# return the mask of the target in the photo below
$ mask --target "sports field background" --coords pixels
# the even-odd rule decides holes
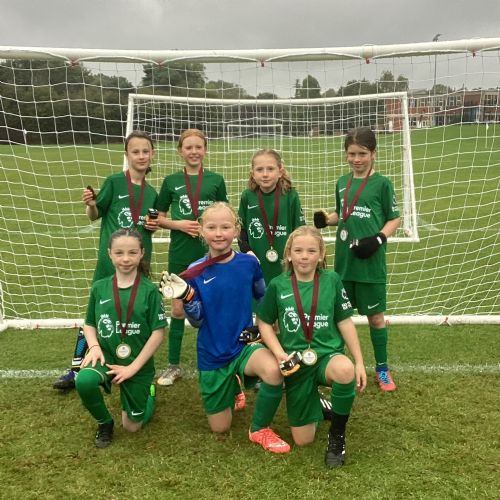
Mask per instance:
[[[128,434],[119,427],[119,399],[117,389],[106,400],[117,423],[113,445],[101,451],[93,446],[95,423],[82,406],[75,392],[62,395],[51,388],[53,381],[69,364],[75,337],[75,330],[8,330],[0,334],[0,433],[0,498],[17,500],[82,498],[115,499],[250,500],[409,499],[497,499],[500,486],[498,445],[500,376],[498,325],[440,326],[392,325],[389,338],[389,356],[398,390],[390,394],[380,393],[374,381],[373,358],[367,326],[358,328],[367,367],[369,384],[364,394],[356,399],[348,426],[346,465],[339,470],[328,471],[323,463],[328,423],[319,424],[316,442],[305,448],[294,447],[287,456],[273,456],[249,441],[247,435],[255,400],[253,392],[247,392],[248,408],[235,415],[230,435],[219,439],[210,433],[199,395],[195,372],[195,331],[188,328],[184,340],[182,360],[186,375],[172,387],[158,387],[157,410],[151,424],[137,434]],[[284,439],[291,441],[283,402],[272,425]],[[158,368],[165,368],[167,348],[164,342],[156,358]]]
[[[456,314],[500,314],[500,220],[500,128],[493,125],[459,124],[453,126],[413,130],[411,136],[419,237],[420,243],[399,242],[389,244],[389,314],[432,314],[446,316]],[[100,222],[89,223],[81,199],[82,188],[89,184],[98,188],[107,176],[121,169],[123,164],[122,144],[110,144],[90,147],[69,145],[40,146],[0,145],[0,237],[2,248],[0,263],[0,281],[3,291],[3,308],[5,318],[36,319],[58,317],[79,319],[83,317],[91,277],[94,269]],[[283,138],[283,158],[301,198],[307,221],[311,222],[313,210],[321,207],[333,211],[335,180],[349,170],[343,155],[342,137]],[[233,140],[229,143],[223,140],[210,140],[205,166],[221,173],[225,176],[231,203],[237,208],[241,191],[245,188],[252,153],[256,148],[276,145],[273,139],[239,144]],[[402,210],[401,176],[401,135],[397,133],[378,136],[377,170],[393,179]],[[164,176],[183,167],[173,143],[157,144],[157,156],[149,180],[158,190]],[[166,266],[167,244],[159,243],[154,246],[153,269],[155,278]],[[328,246],[328,263],[333,264],[333,245]],[[325,235],[334,237],[334,230],[324,230]],[[157,232],[158,237],[167,237],[169,232]]]

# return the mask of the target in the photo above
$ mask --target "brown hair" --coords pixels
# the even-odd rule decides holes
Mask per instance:
[[[145,132],[138,130],[134,130],[126,137],[125,142],[125,152],[128,152],[128,146],[131,139],[135,138],[146,139],[150,144],[152,150],[154,151],[154,145],[151,137]],[[151,167],[149,166],[146,170],[146,175],[152,171]]]
[[[154,146],[153,142],[150,136],[150,135],[145,132],[138,130],[134,130],[126,137],[125,142],[125,152],[129,151],[128,150],[128,146],[131,139],[136,138],[140,138],[145,139],[149,142],[152,149],[153,150],[155,149]]]
[[[344,144],[344,148],[346,152],[350,145],[356,145],[367,148],[369,151],[374,152],[377,146],[376,137],[373,131],[368,127],[360,127],[349,130],[345,138]]]
[[[204,142],[205,148],[207,148],[207,139],[203,132],[200,130],[195,128],[191,128],[183,131],[180,136],[178,141],[177,148],[179,150],[180,150],[185,139],[189,137],[194,136],[201,138]]]
[[[311,236],[318,241],[320,253],[323,253],[323,261],[318,262],[317,269],[322,269],[326,268],[326,246],[323,238],[319,230],[312,226],[308,226],[304,225],[297,228],[290,234],[285,245],[283,257],[285,271],[294,271],[292,262],[290,261],[291,249],[293,242],[296,237],[307,236]]]
[[[273,149],[260,149],[253,154],[251,161],[251,168],[250,175],[248,183],[248,187],[251,191],[255,192],[260,188],[253,177],[253,173],[254,161],[258,156],[268,155],[274,158],[278,166],[281,170],[282,174],[278,181],[281,191],[285,193],[289,191],[293,187],[292,182],[286,169],[282,161],[282,159],[279,153]]]
[[[108,244],[108,250],[111,250],[113,242],[117,239],[121,237],[131,237],[137,239],[139,243],[141,250],[144,250],[144,246],[142,236],[137,230],[128,228],[123,228],[113,232],[110,237]],[[150,277],[150,263],[146,261],[142,258],[138,266],[138,271],[147,277]]]

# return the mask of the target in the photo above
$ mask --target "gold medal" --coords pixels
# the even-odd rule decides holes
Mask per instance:
[[[346,241],[348,237],[348,233],[346,229],[342,229],[340,232],[340,238],[342,241]]]
[[[122,343],[120,343],[117,347],[115,352],[116,352],[117,357],[121,359],[125,359],[129,357],[131,353],[131,348],[128,344]]]
[[[278,252],[272,248],[267,251],[266,252],[265,257],[266,255],[266,260],[271,263],[274,263],[278,261]]]
[[[302,353],[302,363],[308,366],[310,366],[314,365],[317,361],[318,357],[316,351],[310,348],[306,348]]]

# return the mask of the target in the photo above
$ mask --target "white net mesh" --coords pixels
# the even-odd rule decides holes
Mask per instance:
[[[313,208],[333,209],[335,180],[348,170],[342,151],[342,136],[351,126],[368,125],[377,130],[379,146],[376,168],[394,181],[400,204],[405,206],[404,220],[416,222],[400,231],[389,247],[389,314],[419,317],[425,315],[473,317],[494,321],[500,317],[500,257],[499,248],[500,164],[500,95],[497,87],[500,73],[499,41],[491,41],[474,52],[466,42],[431,45],[441,47],[436,54],[427,47],[384,47],[384,58],[365,60],[363,47],[350,57],[338,49],[323,49],[320,62],[317,51],[293,52],[289,60],[258,62],[263,54],[255,53],[253,62],[217,62],[213,55],[197,54],[196,62],[144,64],[137,60],[161,62],[148,53],[126,58],[121,54],[91,54],[87,63],[77,54],[46,55],[30,50],[1,50],[0,79],[0,312],[10,325],[16,320],[80,320],[84,314],[90,281],[95,264],[99,223],[88,223],[80,195],[88,184],[98,188],[107,176],[123,167],[123,141],[127,127],[142,128],[153,134],[158,153],[149,182],[158,189],[164,176],[182,167],[174,146],[181,129],[198,126],[210,136],[206,166],[225,175],[231,203],[236,206],[247,179],[251,153],[264,146],[279,149],[300,195],[310,222]],[[191,101],[144,101],[135,105],[133,117],[128,110],[128,94],[150,94],[156,96],[190,97]],[[395,91],[407,93],[408,138],[404,131],[404,112],[389,104]],[[153,271],[166,267],[167,243],[157,243],[154,250]],[[385,100],[359,98],[368,94],[386,94]],[[332,262],[333,245],[329,245],[328,261]],[[324,105],[332,97],[346,98]],[[79,64],[66,64],[79,58]]]

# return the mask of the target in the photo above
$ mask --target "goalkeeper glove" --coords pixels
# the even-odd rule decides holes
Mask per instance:
[[[258,326],[252,326],[245,328],[241,333],[238,340],[247,344],[257,343],[261,343],[262,341],[261,335]]]
[[[326,227],[327,225],[328,214],[323,210],[319,210],[314,212],[313,217],[313,222],[315,227],[319,229]]]
[[[359,240],[355,239],[351,241],[350,247],[355,256],[361,259],[366,259],[372,256],[387,240],[387,238],[384,233],[380,232],[378,234],[373,236],[364,238]]]
[[[163,272],[160,282],[160,291],[165,298],[176,299],[180,299],[187,303],[191,301],[194,295],[194,289],[181,278],[173,273]]]

